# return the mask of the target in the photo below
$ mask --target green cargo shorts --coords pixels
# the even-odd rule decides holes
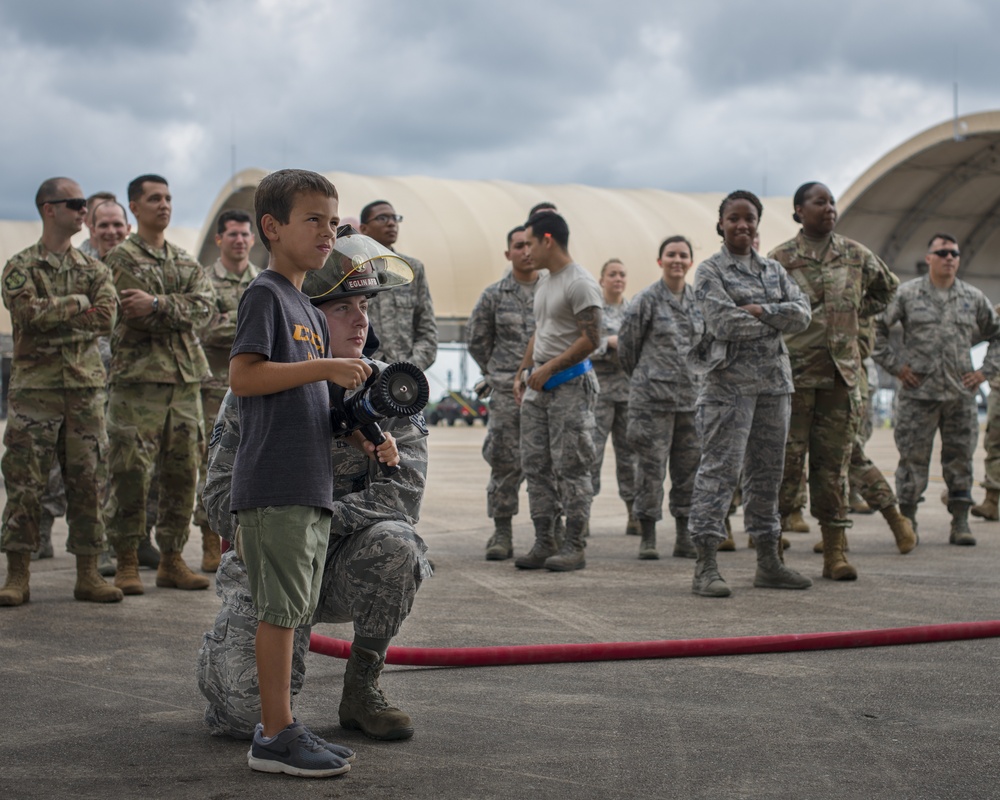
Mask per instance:
[[[308,624],[318,603],[332,516],[329,510],[315,507],[292,505],[238,510],[239,527],[236,544],[237,549],[247,568],[252,598],[257,612],[257,619],[284,628],[294,628]]]

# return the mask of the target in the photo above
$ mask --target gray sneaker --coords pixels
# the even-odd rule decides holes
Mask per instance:
[[[330,750],[327,743],[299,722],[293,722],[269,740],[264,740],[262,724],[257,725],[248,758],[248,764],[252,770],[273,773],[282,773],[300,777],[330,777],[346,773],[351,767],[347,759],[340,757]]]

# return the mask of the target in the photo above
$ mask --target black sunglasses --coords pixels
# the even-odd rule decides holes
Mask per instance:
[[[959,258],[961,252],[957,249],[952,249],[945,248],[931,251],[933,255],[935,255],[941,258],[945,258],[951,256],[955,258]]]
[[[68,199],[49,200],[44,202],[43,204],[65,204],[67,208],[73,211],[80,211],[87,207],[87,200],[84,198],[66,198]]]

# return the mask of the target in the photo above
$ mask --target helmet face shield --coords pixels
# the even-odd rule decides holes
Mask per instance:
[[[391,250],[381,245],[371,238],[360,233],[349,224],[339,229],[333,250],[323,268],[306,274],[301,289],[316,306],[338,297],[374,294],[410,283],[413,278],[412,269],[406,261]]]

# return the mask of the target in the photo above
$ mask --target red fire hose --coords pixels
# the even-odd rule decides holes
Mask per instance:
[[[897,628],[836,632],[633,642],[475,647],[459,648],[389,647],[385,663],[399,665],[460,667],[667,658],[700,657],[902,645],[971,639],[1000,637],[1000,620],[928,625]],[[350,653],[350,642],[312,633],[309,650],[316,653],[346,659]]]

